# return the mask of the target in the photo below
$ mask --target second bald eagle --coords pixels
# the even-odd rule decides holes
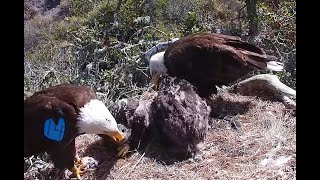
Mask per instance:
[[[275,71],[283,71],[283,64],[279,62],[275,61],[276,57],[267,55],[264,50],[240,39],[239,37],[212,33],[198,33],[187,36],[180,39],[171,44],[165,51],[157,53],[150,58],[149,66],[153,84],[158,88],[159,79],[161,75],[167,75],[187,80],[197,89],[198,93],[201,97],[206,98],[217,91],[215,86],[228,85],[236,81],[250,72],[256,69],[265,69]]]

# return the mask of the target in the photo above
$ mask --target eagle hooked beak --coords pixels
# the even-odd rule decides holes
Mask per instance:
[[[118,131],[114,131],[112,132],[106,132],[106,136],[107,135],[113,138],[114,141],[119,142],[123,140],[124,138],[125,140],[125,136],[120,132]]]
[[[160,76],[156,75],[154,75],[151,80],[151,84],[154,90],[157,91],[159,86],[159,80]]]

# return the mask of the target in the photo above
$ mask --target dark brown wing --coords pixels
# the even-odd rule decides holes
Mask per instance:
[[[71,143],[78,134],[76,126],[76,122],[77,114],[74,108],[69,104],[54,97],[48,96],[45,94],[39,94],[35,93],[34,95],[26,99],[24,103],[24,155],[27,156],[44,152],[45,151],[56,157],[53,160],[56,165],[56,163],[60,164],[58,168],[62,168],[62,166],[68,168],[73,165],[74,155],[72,152],[75,152],[75,146]],[[61,140],[56,141],[49,138],[45,135],[45,122],[51,118],[58,125],[59,118],[63,118],[65,123],[64,127],[64,132]],[[72,161],[67,160],[72,158]]]
[[[59,85],[53,86],[38,92],[34,94],[36,95],[40,94],[44,94],[47,96],[56,98],[66,102],[73,106],[76,110],[82,107],[92,99],[96,98],[96,95],[94,91],[87,87],[83,86],[79,86],[71,84],[61,84]]]
[[[261,69],[267,67],[266,60],[267,56],[263,50],[248,43],[243,41],[239,37],[210,33],[200,33],[193,35],[184,37],[171,44],[166,51],[165,56],[165,63],[168,69],[169,75],[187,79],[189,81],[193,84],[200,80],[203,84],[211,82],[218,85],[231,83],[243,76],[249,72],[256,68]]]
[[[218,53],[222,52],[228,54],[229,54],[233,57],[235,61],[239,61],[244,65],[251,65],[257,68],[262,69],[266,67],[267,57],[266,53],[262,49],[242,40],[238,37],[219,34],[213,33],[198,33],[193,35],[187,36],[180,39],[171,44],[166,51],[165,55],[165,59],[181,56],[188,50],[192,49],[192,50],[196,51],[197,49],[202,51],[207,50],[213,53]]]

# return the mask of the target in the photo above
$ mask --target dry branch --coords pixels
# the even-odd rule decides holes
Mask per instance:
[[[288,108],[293,108],[293,110],[296,106],[296,101],[295,103],[296,95],[296,91],[293,89],[282,83],[276,75],[268,74],[259,74],[261,75],[256,75],[252,77],[242,81],[232,86],[230,89],[233,93],[238,93],[244,95],[259,95],[263,96],[266,95],[270,95],[274,97],[278,100],[284,103],[287,107]]]

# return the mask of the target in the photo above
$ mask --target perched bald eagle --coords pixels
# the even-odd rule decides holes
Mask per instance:
[[[77,178],[81,179],[80,173],[84,173],[74,163],[80,160],[76,155],[75,139],[78,135],[85,134],[97,134],[108,135],[117,142],[122,141],[125,137],[118,129],[116,121],[103,102],[96,99],[96,96],[94,91],[86,87],[69,84],[63,84],[54,86],[35,93],[24,101],[24,155],[25,157],[44,152],[48,153],[54,163],[55,167],[62,170],[66,168],[70,169]]]
[[[264,50],[240,39],[239,37],[212,33],[198,33],[184,37],[172,43],[165,51],[157,53],[151,57],[149,62],[150,72],[152,78],[151,82],[157,90],[158,89],[159,77],[162,75],[167,75],[187,80],[197,89],[198,93],[201,97],[207,97],[216,92],[217,90],[215,86],[228,85],[236,81],[250,72],[256,69],[265,69],[275,71],[283,71],[283,64],[275,61],[276,57],[267,55]]]

